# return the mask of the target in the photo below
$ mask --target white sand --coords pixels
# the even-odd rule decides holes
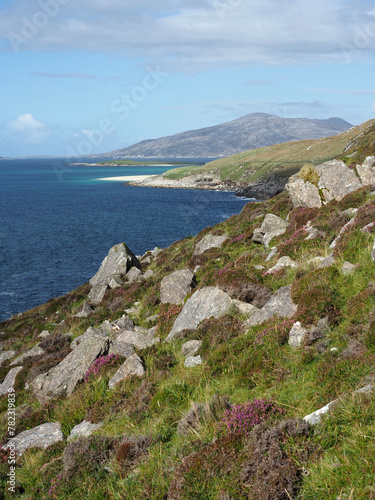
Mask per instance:
[[[142,181],[147,178],[153,177],[156,175],[140,175],[136,176],[124,176],[112,177],[100,178],[96,180],[105,181],[111,181],[128,182],[135,181],[137,182]]]

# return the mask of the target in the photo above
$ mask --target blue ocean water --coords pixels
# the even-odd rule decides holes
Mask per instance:
[[[43,158],[39,159],[16,159],[0,161],[0,321],[41,304],[52,298],[66,293],[85,282],[93,276],[110,248],[116,243],[125,242],[135,254],[142,254],[156,246],[165,247],[177,240],[196,234],[205,227],[213,225],[241,211],[246,201],[235,197],[233,193],[195,190],[145,188],[130,186],[121,182],[99,181],[104,177],[159,174],[166,171],[169,167],[102,167],[68,166],[64,160]]]

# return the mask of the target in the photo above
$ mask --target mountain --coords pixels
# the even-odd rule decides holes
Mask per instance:
[[[215,126],[180,133],[156,139],[146,140],[131,146],[101,155],[102,157],[123,158],[127,157],[164,158],[172,157],[176,158],[209,157],[229,156],[250,149],[257,148],[290,141],[305,139],[315,139],[340,133],[349,129],[353,125],[339,118],[332,118],[325,120],[298,118],[283,118],[263,113],[252,113],[237,119]]]

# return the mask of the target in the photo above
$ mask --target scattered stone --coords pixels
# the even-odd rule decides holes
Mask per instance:
[[[3,449],[9,449],[14,444],[16,452],[21,456],[28,448],[38,448],[45,449],[52,444],[63,441],[63,435],[60,423],[44,423],[34,428],[22,432],[13,438]]]
[[[111,341],[109,350],[108,354],[118,355],[127,359],[128,358],[135,354],[133,347],[129,344],[117,341],[117,339]]]
[[[364,387],[355,391],[355,393],[364,394],[369,394],[373,392],[374,386],[371,384],[369,384]]]
[[[303,341],[308,330],[304,329],[301,324],[298,320],[293,326],[289,333],[289,338],[288,342],[291,347],[296,349],[300,347],[301,347]]]
[[[120,288],[120,287],[124,285],[124,283],[122,279],[118,276],[114,276],[112,277],[111,277],[108,283],[109,288],[114,289]]]
[[[322,203],[318,187],[308,181],[305,181],[297,175],[290,177],[288,182],[286,185],[286,189],[290,197],[294,207],[301,207],[320,208],[322,205]]]
[[[88,295],[88,299],[91,304],[96,305],[100,304],[102,301],[108,288],[108,284],[99,283],[101,284],[94,285],[91,289]]]
[[[71,432],[69,438],[68,436],[68,441],[70,441],[75,438],[82,437],[88,437],[103,426],[103,423],[94,424],[84,420],[84,421],[74,427]]]
[[[312,226],[311,225],[311,221],[308,221],[308,222],[304,227],[307,233],[305,240],[310,240],[315,239],[319,237],[324,237],[325,235],[325,233]]]
[[[307,261],[307,264],[319,265],[327,258],[319,256],[318,256],[313,258],[312,258]]]
[[[362,228],[361,227],[361,232],[364,233],[369,233],[373,231],[371,230],[373,230],[375,226],[375,222],[372,222],[368,224]]]
[[[132,321],[130,317],[125,314],[117,320],[112,323],[112,334],[115,334],[124,330],[134,330],[135,326],[133,321]]]
[[[126,379],[132,376],[141,377],[145,375],[145,369],[141,360],[136,353],[130,357],[123,363],[115,374],[109,382],[109,389],[113,389],[117,384]]]
[[[291,296],[291,286],[281,287],[261,309],[253,314],[249,319],[244,322],[244,326],[245,328],[263,323],[275,316],[288,318],[293,316],[297,310],[297,306],[293,302]]]
[[[1,353],[0,354],[0,366],[6,361],[13,358],[16,354],[16,351],[12,350],[8,350],[10,351],[5,351]]]
[[[275,265],[269,269],[268,270],[266,274],[270,274],[278,271],[286,267],[296,268],[300,266],[288,256],[284,256],[279,259]]]
[[[358,208],[349,208],[345,210],[341,213],[344,215],[346,215],[352,217],[356,215],[358,211]]]
[[[218,318],[228,313],[231,309],[233,302],[230,296],[218,288],[212,287],[204,287],[193,294],[187,301],[179,315],[175,321],[171,331],[165,341],[170,341],[178,335],[182,330],[195,330],[202,321],[211,317]]]
[[[324,259],[320,264],[318,267],[320,269],[329,267],[335,264],[334,258],[333,254],[331,254],[325,258]]]
[[[152,270],[148,270],[144,273],[143,278],[146,280],[150,278],[154,275],[154,272]]]
[[[135,331],[127,331],[125,330],[117,337],[116,342],[117,340],[117,345],[121,344],[125,344],[130,345],[138,349],[144,349],[153,345],[154,345],[156,339],[153,339],[143,333]]]
[[[70,346],[72,350],[73,350],[84,342],[86,341],[90,341],[92,339],[99,338],[104,339],[108,339],[108,333],[100,329],[89,327],[84,334],[78,336],[72,341]]]
[[[0,386],[0,396],[7,394],[10,389],[14,389],[16,378],[18,374],[23,368],[21,365],[20,367],[16,367],[11,369]]]
[[[87,303],[85,302],[82,306],[77,314],[75,314],[75,317],[81,318],[85,318],[94,313],[94,309]]]
[[[271,250],[271,251],[268,255],[265,260],[267,262],[271,260],[272,260],[273,257],[277,255],[277,247],[273,247]]]
[[[194,273],[188,269],[176,271],[169,275],[163,278],[160,289],[161,301],[162,304],[169,303],[178,305],[182,303],[187,295],[195,288],[196,282]]]
[[[164,249],[157,247],[155,247],[151,252],[151,253],[154,258],[158,256],[163,250]]]
[[[240,314],[243,315],[249,316],[259,310],[259,308],[249,303],[234,299],[233,303],[237,309]]]
[[[221,247],[224,242],[229,239],[226,235],[220,236],[214,236],[211,234],[207,234],[198,242],[196,246],[194,251],[193,256],[202,254],[203,253],[207,250],[213,248],[217,248]]]
[[[151,323],[157,321],[159,316],[158,314],[154,315],[153,315],[146,318],[146,322],[149,323]]]
[[[304,417],[303,416],[303,420],[307,422],[311,425],[315,425],[319,423],[320,423],[322,415],[323,415],[330,411],[334,407],[338,400],[334,400],[323,407]]]
[[[284,234],[286,230],[289,225],[289,223],[283,219],[273,214],[267,214],[264,219],[261,227],[255,230],[253,236],[253,242],[263,243],[267,249],[271,240],[275,237]]]
[[[371,156],[366,158],[362,165],[357,165],[356,168],[357,172],[359,176],[363,186],[371,185],[375,185],[375,170],[374,166],[375,162],[375,156]]]
[[[343,264],[342,269],[343,274],[346,275],[350,275],[354,273],[357,266],[347,261],[346,260]]]
[[[35,395],[41,403],[60,395],[70,395],[74,390],[77,383],[83,379],[85,374],[97,357],[102,356],[107,354],[109,349],[109,339],[101,335],[93,334],[87,337],[66,357],[55,367],[51,369],[47,372],[36,377],[30,384]]]
[[[196,354],[200,348],[203,342],[198,340],[190,340],[192,341],[185,342],[182,346],[181,351],[181,355],[185,357],[190,356],[192,356]]]
[[[137,281],[142,278],[143,278],[143,274],[141,270],[136,267],[132,267],[126,275],[125,277],[128,283],[134,283],[132,282]]]
[[[261,271],[265,269],[265,267],[261,265],[255,265],[254,267],[253,265],[254,269]]]
[[[10,362],[10,366],[14,366],[22,364],[25,360],[33,357],[37,357],[43,354],[44,354],[44,350],[37,344],[31,349],[23,354],[17,358],[11,363]]]
[[[45,330],[43,330],[38,336],[38,337],[43,339],[49,336],[50,335],[52,334],[49,331]]]
[[[194,367],[202,364],[202,359],[200,355],[196,356],[189,356],[185,359],[184,366],[184,367],[188,368],[192,368]]]
[[[99,284],[103,284],[107,285],[113,276],[122,276],[127,274],[130,269],[134,266],[140,269],[141,266],[138,260],[135,256],[123,242],[111,248],[108,254],[103,261],[98,271],[90,280],[90,285],[93,287]]]

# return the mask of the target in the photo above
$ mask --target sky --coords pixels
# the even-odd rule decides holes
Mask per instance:
[[[1,73],[0,156],[75,156],[108,152],[144,140],[215,125],[255,112],[263,112],[287,118],[296,117],[326,119],[336,115],[355,125],[375,117],[375,0],[212,0],[26,0],[0,0],[0,57]]]

